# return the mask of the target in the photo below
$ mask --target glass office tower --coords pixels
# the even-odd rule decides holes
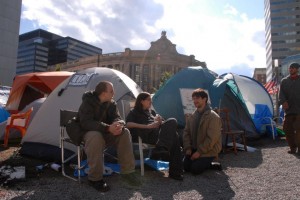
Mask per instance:
[[[47,70],[47,66],[76,60],[84,57],[102,54],[102,49],[88,44],[75,39],[70,37],[63,37],[49,32],[41,29],[38,29],[33,31],[23,34],[19,36],[18,58],[17,67],[17,74],[22,74],[32,72],[42,72]]]
[[[265,0],[265,25],[266,47],[266,73],[267,81],[270,81],[274,75],[274,60],[277,59],[281,65],[283,59],[289,56],[295,55],[300,53],[300,0]],[[281,71],[286,69],[280,69]]]

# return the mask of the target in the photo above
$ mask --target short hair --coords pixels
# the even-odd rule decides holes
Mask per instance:
[[[299,69],[300,65],[297,63],[293,63],[291,64],[290,64],[289,68],[294,68]]]
[[[112,83],[108,81],[102,81],[98,83],[95,89],[95,93],[98,95],[103,94],[101,93],[106,92],[107,88],[107,85]]]
[[[200,88],[196,89],[195,89],[192,94],[192,97],[197,97],[206,98],[206,104],[208,100],[208,95],[206,91]]]

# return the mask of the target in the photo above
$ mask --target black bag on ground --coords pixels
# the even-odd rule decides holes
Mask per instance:
[[[82,141],[84,133],[85,132],[81,130],[81,127],[79,122],[77,118],[78,117],[72,117],[74,118],[70,119],[66,125],[66,130],[68,135],[72,141],[75,145],[80,145],[80,144]]]

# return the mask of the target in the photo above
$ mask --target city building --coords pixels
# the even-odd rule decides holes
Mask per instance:
[[[279,73],[280,78],[282,78],[288,75],[289,73],[288,69],[290,65],[290,64],[295,63],[299,63],[300,65],[300,53],[292,56],[289,56],[282,60],[281,64],[281,68],[280,75]]]
[[[74,71],[91,67],[106,67],[118,70],[124,73],[134,80],[144,91],[153,92],[158,89],[162,79],[166,73],[166,72],[172,75],[174,74],[183,68],[190,66],[201,66],[206,68],[206,63],[196,60],[194,55],[187,55],[179,54],[176,49],[176,45],[171,42],[167,37],[165,31],[162,31],[161,36],[157,41],[151,43],[151,47],[147,50],[132,50],[126,47],[124,52],[111,53],[87,57],[70,62],[62,63],[58,65],[49,66],[48,70],[52,71],[60,68],[61,70]]]
[[[20,0],[8,0],[4,1],[0,1],[0,36],[1,34],[0,41],[0,85],[12,86],[13,79],[16,73],[17,52],[18,44],[19,31],[20,23],[21,9],[22,1]]]
[[[254,70],[253,79],[257,80],[259,82],[263,85],[266,83],[266,68],[255,68]]]
[[[41,29],[39,29],[20,35],[19,38],[18,56],[16,74],[22,74],[32,72],[40,72],[47,71],[47,67],[50,65],[54,65],[58,63],[66,62],[76,60],[80,58],[95,55],[102,54],[102,49],[83,42],[70,37],[63,37],[49,32]]]
[[[275,60],[277,60],[276,64],[280,66],[282,62],[286,57],[298,54],[300,53],[300,0],[265,0],[265,26],[266,48],[266,70],[267,82],[271,80],[274,74]]]

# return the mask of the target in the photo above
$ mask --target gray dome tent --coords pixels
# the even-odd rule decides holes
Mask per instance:
[[[113,83],[115,91],[114,99],[118,104],[120,112],[121,110],[121,100],[130,100],[135,99],[141,90],[135,82],[126,75],[119,71],[107,68],[97,67],[90,68],[77,72],[63,82],[49,95],[36,114],[28,128],[26,135],[23,137],[22,142],[21,154],[48,160],[52,160],[59,156],[59,140],[60,136],[59,129],[59,121],[60,109],[71,110],[77,111],[82,101],[82,96],[85,91],[94,90],[97,84],[101,81],[109,81]],[[66,146],[67,149],[74,151],[74,147],[72,146]]]

